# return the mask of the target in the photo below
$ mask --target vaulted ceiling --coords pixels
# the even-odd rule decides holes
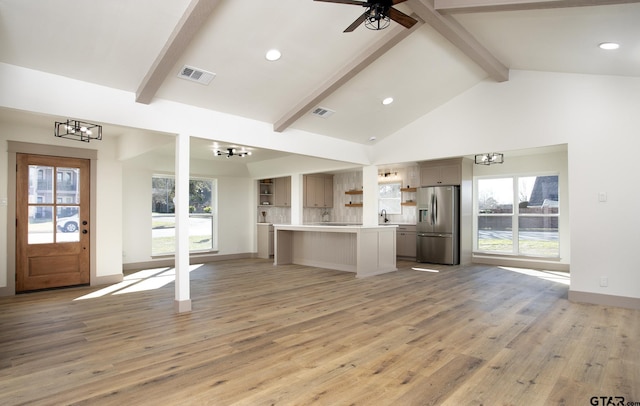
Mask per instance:
[[[482,81],[502,82],[509,80],[510,69],[629,76],[640,76],[640,1],[528,0],[408,0],[395,7],[420,21],[409,30],[393,22],[386,30],[373,31],[361,26],[350,33],[342,33],[363,11],[363,7],[308,0],[108,0],[0,0],[0,62],[38,70],[131,92],[140,104],[165,99],[267,122],[279,133],[292,128],[364,144],[379,141]],[[216,75],[208,86],[178,77],[185,65]],[[277,62],[267,61],[264,53],[275,48],[283,54]],[[620,49],[606,52],[597,46],[603,42],[620,42]],[[323,118],[311,114],[318,106],[334,112]],[[391,96],[395,102],[385,106],[380,101]]]

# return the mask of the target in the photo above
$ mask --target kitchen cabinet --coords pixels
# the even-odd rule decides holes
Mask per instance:
[[[258,245],[257,248],[257,255],[259,258],[268,259],[274,256],[274,228],[272,224],[268,223],[258,223],[257,228]]]
[[[417,251],[416,230],[416,225],[399,225],[396,230],[396,256],[401,257],[411,258],[415,259]]]
[[[263,206],[269,206],[273,205],[273,199],[274,185],[272,179],[263,179],[258,181],[258,205]]]
[[[438,161],[431,161],[420,163],[420,174],[421,186],[461,185],[462,158],[457,158],[453,159]]]
[[[258,180],[258,202],[259,206],[291,207],[291,177],[281,177],[283,178],[267,179]]]
[[[291,177],[282,177],[274,179],[274,206],[283,207],[291,207]]]
[[[329,208],[333,207],[333,175],[318,174],[304,175],[304,207],[317,208]]]

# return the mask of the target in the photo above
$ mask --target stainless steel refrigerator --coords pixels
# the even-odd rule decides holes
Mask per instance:
[[[459,263],[460,252],[459,243],[459,223],[460,219],[459,206],[459,186],[436,186],[434,187],[422,187],[417,189],[417,262],[423,262],[454,265]]]

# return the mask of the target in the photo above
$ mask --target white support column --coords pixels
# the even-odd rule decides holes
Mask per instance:
[[[295,225],[299,225],[303,224],[303,208],[304,204],[303,197],[304,188],[303,181],[303,174],[291,174],[291,224]]]
[[[190,135],[180,134],[176,138],[175,177],[175,227],[176,231],[175,238],[175,300],[174,305],[176,312],[180,313],[191,311],[189,264],[189,174],[190,152]]]
[[[363,186],[363,226],[374,226],[379,224],[378,219],[378,170],[376,166],[366,166],[362,168]]]

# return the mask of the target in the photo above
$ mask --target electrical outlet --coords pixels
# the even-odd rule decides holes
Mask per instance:
[[[600,286],[603,287],[608,287],[608,278],[603,276],[604,277],[600,277]]]

